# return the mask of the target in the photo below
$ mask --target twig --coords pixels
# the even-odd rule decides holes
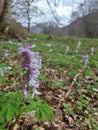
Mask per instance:
[[[74,77],[72,82],[70,86],[69,85],[69,89],[67,93],[66,94],[65,99],[67,99],[69,95],[72,91],[73,89],[78,76],[81,74],[79,73],[74,76],[76,77]]]
[[[52,95],[52,98],[58,100],[59,100],[59,98],[55,96]]]

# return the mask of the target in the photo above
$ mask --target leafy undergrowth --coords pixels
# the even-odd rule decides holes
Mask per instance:
[[[0,76],[0,87],[1,91],[0,95],[3,99],[4,93],[6,96],[4,106],[2,103],[3,109],[4,107],[3,113],[4,114],[0,113],[0,119],[6,112],[6,106],[5,108],[7,98],[12,101],[16,100],[19,106],[15,106],[11,102],[11,104],[7,106],[7,110],[12,111],[9,109],[14,109],[15,113],[21,113],[28,105],[32,106],[32,102],[31,104],[26,101],[22,98],[23,84],[23,71],[21,67],[21,58],[18,52],[18,47],[25,45],[30,45],[34,44],[37,46],[32,50],[39,51],[42,58],[42,65],[41,74],[39,75],[40,83],[39,91],[41,92],[40,98],[39,100],[37,96],[33,101],[33,104],[36,104],[34,100],[38,100],[38,104],[41,102],[46,101],[45,106],[42,105],[39,115],[39,107],[33,108],[32,109],[36,111],[38,121],[36,120],[33,113],[26,114],[26,112],[21,115],[18,122],[13,129],[18,130],[18,129],[23,130],[98,130],[98,39],[84,39],[68,37],[69,38],[57,37],[52,37],[45,35],[38,35],[34,34],[29,36],[28,40],[21,43],[17,43],[9,41],[5,42],[5,41],[0,42]],[[51,121],[47,122],[49,114],[49,112],[47,112],[44,115],[42,111],[51,111],[46,104],[46,103],[51,107],[55,115]],[[11,117],[10,112],[7,112],[6,120],[10,121],[14,122],[14,112]],[[4,49],[8,50],[8,55],[6,59],[2,59],[2,55]],[[89,58],[86,64],[86,67],[84,67],[84,56],[88,56]],[[20,98],[17,100],[14,94],[20,94]],[[91,54],[91,48],[94,47],[94,52],[95,53]],[[78,41],[82,42],[80,46],[78,46]],[[11,122],[6,126],[8,130]],[[9,93],[12,93],[11,97],[8,97]],[[17,107],[21,110],[17,111]],[[31,106],[27,108],[31,110]],[[30,93],[32,88],[29,88]],[[3,73],[1,69],[4,69]],[[46,107],[43,110],[42,107]],[[23,106],[23,109],[20,108]],[[12,96],[13,100],[11,100]],[[41,119],[41,115],[43,115]],[[46,119],[46,121],[42,119]],[[42,101],[39,101],[41,99]],[[21,102],[18,101],[21,100]],[[1,106],[0,109],[1,112]]]

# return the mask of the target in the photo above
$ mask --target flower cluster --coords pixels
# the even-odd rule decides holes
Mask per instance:
[[[94,55],[95,48],[93,47],[91,47],[90,50],[91,55]]]
[[[2,60],[6,59],[8,55],[8,50],[4,49],[3,52],[2,56]]]
[[[81,45],[81,44],[80,40],[77,45],[78,50],[79,49]]]
[[[70,47],[68,46],[66,46],[66,55],[69,51]]]
[[[84,68],[86,68],[89,62],[89,56],[88,55],[84,55],[83,58]]]
[[[41,62],[41,57],[39,56],[39,52],[33,52],[30,50],[36,46],[34,45],[30,46],[20,47],[19,49],[19,53],[22,54],[23,61],[22,64],[23,69],[27,72],[25,78],[28,82],[28,86],[31,86],[33,90],[33,95],[31,96],[34,96],[34,94],[39,94],[41,93],[37,91],[37,89],[39,86],[39,81],[38,76],[40,73],[41,65],[42,65]],[[25,84],[24,87],[24,97],[27,97],[28,93],[27,92],[27,84]]]

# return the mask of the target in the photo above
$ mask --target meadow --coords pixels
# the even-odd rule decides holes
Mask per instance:
[[[42,34],[36,35],[38,34],[30,34],[27,40],[20,43],[15,41],[1,41],[0,44],[0,105],[0,130],[5,130],[3,129],[12,130],[19,130],[17,129],[24,130],[59,130],[98,130],[98,39],[79,38],[73,37],[60,37],[50,36]],[[34,98],[31,98],[32,88],[28,86],[28,90],[29,96],[25,99],[23,94],[24,76],[24,72],[21,66],[22,56],[18,53],[19,48],[27,45],[35,45],[35,48],[31,50],[39,53],[42,60],[42,67],[39,75],[40,85],[37,91],[41,92],[41,95],[35,95]],[[4,50],[7,50],[7,55],[4,56]]]

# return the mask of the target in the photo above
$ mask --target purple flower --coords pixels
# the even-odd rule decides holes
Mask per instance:
[[[21,54],[26,51],[28,51],[33,48],[35,47],[35,45],[31,45],[31,46],[20,47],[19,50],[20,55]]]
[[[66,46],[66,55],[69,51],[70,47],[68,46]]]
[[[36,79],[33,78],[29,80],[28,84],[29,86],[33,86],[34,88],[38,88],[39,86],[39,80],[35,78]]]
[[[23,61],[22,64],[23,69],[28,73],[26,74],[25,75],[29,78],[24,78],[27,79],[28,83],[28,86],[31,86],[33,89],[33,95],[35,94],[39,94],[39,91],[38,93],[37,89],[39,86],[39,82],[38,75],[40,74],[39,70],[40,70],[42,65],[41,62],[41,57],[39,56],[39,52],[32,52],[30,49],[34,48],[36,46],[34,45],[30,46],[27,46],[19,48],[19,52],[22,56]],[[24,95],[28,94],[27,93],[26,94],[27,90],[25,86],[24,91]]]
[[[31,70],[32,69],[30,65],[31,64],[23,63],[22,67],[26,70]]]
[[[38,95],[42,94],[35,88],[33,88],[33,92],[32,97],[33,98],[35,94]]]
[[[7,58],[8,54],[8,50],[4,49],[3,52],[2,56],[2,60],[5,60],[3,59]]]
[[[77,45],[78,50],[79,49],[81,44],[80,40]]]
[[[34,78],[38,78],[38,76],[40,73],[41,72],[37,69],[33,70],[31,70],[30,77],[30,79],[36,77]]]
[[[89,62],[89,56],[88,55],[84,55],[83,58],[84,68],[86,68]]]
[[[95,48],[93,47],[91,47],[90,50],[91,55],[94,55]]]

